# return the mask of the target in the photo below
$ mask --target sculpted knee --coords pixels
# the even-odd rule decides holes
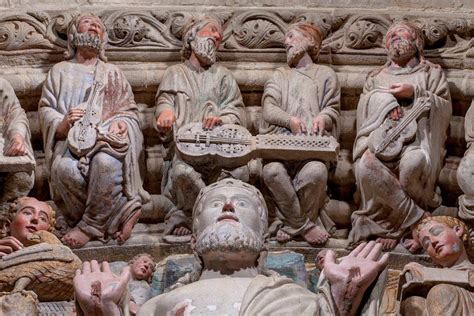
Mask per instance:
[[[273,162],[273,163],[266,164],[263,168],[263,174],[264,182],[267,183],[272,183],[279,175],[283,174],[287,171],[286,170],[283,164],[277,162]]]
[[[304,177],[309,179],[313,182],[322,183],[320,184],[325,184],[327,183],[328,173],[326,165],[324,163],[317,161],[311,161],[305,165],[301,172],[302,172]]]
[[[92,159],[92,163],[98,166],[99,170],[105,173],[110,172],[118,168],[121,168],[121,163],[117,159],[106,153],[100,152],[99,151]]]
[[[426,298],[426,307],[429,315],[445,315],[445,311],[449,309],[450,306],[458,304],[457,287],[453,285],[445,284],[439,284],[431,288]]]
[[[193,168],[184,164],[177,164],[173,166],[172,173],[172,177],[173,181],[182,181],[187,179],[195,172]]]
[[[469,150],[461,161],[457,170],[457,176],[458,184],[465,194],[474,195],[474,150]]]

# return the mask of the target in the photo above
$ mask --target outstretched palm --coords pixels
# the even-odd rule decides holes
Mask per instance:
[[[341,258],[339,263],[336,262],[336,257],[334,251],[328,251],[325,257],[324,268],[324,273],[330,282],[332,294],[340,315],[351,315],[355,313],[365,291],[376,278],[379,272],[384,268],[388,261],[388,253],[380,257],[382,250],[382,245],[372,241],[360,245],[351,252],[348,256]]]
[[[104,261],[100,267],[97,261],[93,260],[90,263],[84,261],[82,271],[78,269],[73,281],[74,285],[76,299],[85,315],[121,315],[118,306],[126,293],[128,281],[130,280],[130,270],[128,266],[123,270],[120,276],[117,276],[110,271],[109,264]]]

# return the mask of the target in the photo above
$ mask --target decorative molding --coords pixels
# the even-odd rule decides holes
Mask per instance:
[[[285,31],[289,24],[300,21],[311,21],[320,27],[324,35],[322,60],[337,64],[356,64],[377,65],[382,63],[385,55],[384,46],[384,35],[392,22],[402,19],[408,19],[420,26],[424,33],[426,45],[425,49],[426,57],[434,59],[449,68],[474,68],[474,20],[471,16],[461,17],[453,17],[411,16],[396,14],[391,15],[375,13],[356,14],[352,13],[340,14],[332,14],[310,10],[306,12],[273,9],[269,10],[228,10],[205,12],[216,17],[224,24],[224,38],[219,53],[224,56],[229,53],[244,54],[255,61],[279,61],[284,53],[282,43]],[[183,29],[189,20],[202,18],[204,13],[187,10],[148,10],[140,8],[135,10],[105,10],[94,12],[102,18],[108,29],[109,38],[108,51],[114,61],[129,61],[132,53],[135,60],[157,60],[178,61]],[[28,54],[58,54],[66,48],[66,26],[77,12],[7,12],[0,13],[0,53],[19,59]],[[26,62],[31,65],[46,63],[44,56],[40,59],[31,58]],[[364,56],[366,60],[362,63],[360,56]]]

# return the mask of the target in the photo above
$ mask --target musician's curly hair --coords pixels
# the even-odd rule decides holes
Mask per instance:
[[[463,242],[466,248],[469,249],[470,245],[469,234],[469,229],[467,225],[462,221],[454,217],[448,216],[430,216],[423,219],[417,223],[414,229],[414,234],[418,237],[421,230],[428,222],[433,221],[444,224],[451,228],[458,226],[463,229],[463,234],[460,238]]]
[[[308,53],[313,61],[313,62],[317,62],[323,39],[323,35],[321,31],[317,25],[313,23],[305,22],[298,22],[290,25],[286,33],[286,34],[291,31],[294,30],[301,32],[304,36],[314,42],[309,48]]]
[[[206,16],[199,19],[191,19],[187,26],[185,28],[183,32],[183,36],[182,40],[183,46],[181,50],[181,55],[184,60],[189,59],[192,53],[191,43],[195,40],[197,32],[198,32],[203,28],[210,23],[217,25],[222,36],[223,32],[222,29],[222,25],[218,19],[211,16]]]
[[[129,259],[128,265],[132,265],[135,261],[142,257],[147,257],[152,263],[152,274],[147,282],[150,282],[153,274],[155,272],[156,268],[156,264],[154,259],[150,254],[146,253],[141,253],[134,256],[130,261]]]

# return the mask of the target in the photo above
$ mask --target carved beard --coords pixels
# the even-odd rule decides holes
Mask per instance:
[[[391,43],[389,47],[388,54],[389,59],[396,62],[397,61],[406,59],[410,59],[415,56],[417,50],[415,45],[413,43],[406,39],[400,38]]]
[[[234,224],[223,222],[218,222],[206,228],[201,234],[197,240],[196,245],[196,251],[201,256],[213,251],[224,252],[236,252],[243,251],[258,254],[263,250],[263,242],[262,237],[246,226],[239,224]]]
[[[86,32],[82,33],[77,33],[74,39],[73,43],[75,47],[80,47],[92,49],[98,52],[99,54],[100,50],[101,42],[100,38],[96,35],[93,35]]]
[[[292,46],[287,49],[287,64],[291,67],[295,66],[303,56],[304,55],[306,51],[306,47],[303,42]]]
[[[210,37],[201,37],[197,36],[191,43],[191,48],[192,50],[198,58],[200,62],[204,66],[208,66],[213,65],[216,61],[217,49],[213,41]]]

